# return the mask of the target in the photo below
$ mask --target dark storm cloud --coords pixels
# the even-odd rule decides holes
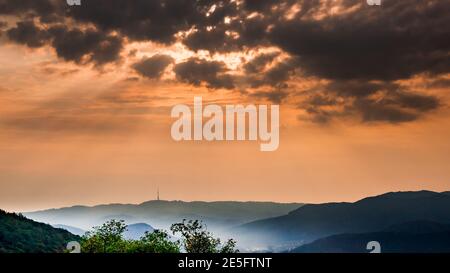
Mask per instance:
[[[145,77],[152,79],[156,79],[160,78],[165,69],[172,63],[173,63],[174,59],[171,57],[167,55],[161,55],[157,54],[149,58],[145,58],[139,62],[133,65],[133,67],[137,72]]]
[[[400,108],[393,105],[375,101],[369,99],[363,98],[365,99],[358,99],[355,101],[353,110],[361,111],[363,121],[365,122],[388,121],[386,122],[396,123],[412,121],[417,119],[419,115],[417,112],[408,111],[407,109]]]
[[[115,61],[119,59],[119,55],[123,47],[121,37],[110,35],[91,28],[83,30],[79,29],[69,29],[64,26],[57,26],[49,29],[48,31],[52,36],[53,39],[52,44],[56,51],[58,56],[68,61],[73,61],[79,63],[85,58],[99,65]]]
[[[393,96],[392,102],[397,104],[402,107],[413,109],[418,110],[416,111],[424,112],[432,110],[438,108],[439,104],[439,101],[436,97],[418,94],[403,92],[395,92]]]
[[[268,0],[264,1],[256,0],[246,0],[243,2],[245,9],[246,9],[251,12],[261,12],[266,11],[273,5],[278,1],[276,0]]]
[[[363,97],[371,95],[379,91],[394,91],[399,88],[399,85],[393,83],[387,82],[371,82],[363,80],[335,80],[326,85],[326,90],[330,92],[334,93],[340,96],[349,97]]]
[[[296,60],[294,59],[289,59],[279,63],[273,67],[268,70],[265,74],[265,82],[273,86],[285,86],[284,82],[288,80],[293,73],[296,67]]]
[[[336,98],[330,96],[320,95],[315,95],[310,97],[305,101],[306,105],[311,106],[333,106],[337,104],[338,103],[336,99]]]
[[[387,103],[367,98],[356,98],[350,105],[345,106],[343,110],[336,108],[326,109],[318,106],[335,106],[338,104],[333,104],[327,105],[334,100],[321,102],[320,100],[317,105],[305,103],[301,104],[300,108],[305,110],[308,115],[310,120],[316,123],[324,124],[331,121],[334,117],[356,117],[365,123],[378,122],[388,122],[393,124],[413,121],[421,117],[422,114],[428,110],[424,111],[412,108],[403,107],[395,102]]]
[[[99,40],[98,43],[108,44],[105,49],[111,51],[105,55],[111,55],[115,49],[120,48],[118,40],[111,37],[109,33],[116,33],[115,37],[125,37],[131,41],[151,41],[164,44],[170,44],[176,41],[175,34],[195,28],[202,30],[207,26],[223,23],[225,16],[233,16],[237,10],[237,4],[229,0],[216,1],[206,0],[137,0],[133,1],[123,0],[97,0],[83,1],[81,6],[71,7],[67,6],[66,2],[61,0],[0,0],[0,14],[16,16],[24,20],[31,17],[40,23],[72,25],[82,24],[93,26],[98,33],[103,33],[103,40]],[[108,57],[96,53],[94,57],[98,57],[107,61]],[[214,12],[208,13],[213,5],[215,6]],[[83,55],[82,46],[78,55]],[[217,37],[207,41],[218,41]],[[78,54],[72,51],[73,55]],[[205,42],[200,39],[200,43]]]
[[[20,15],[25,14],[30,15],[34,15],[42,17],[47,17],[55,14],[60,13],[66,4],[65,1],[53,0],[0,0],[0,14],[11,15]]]
[[[236,43],[240,44],[241,48],[257,47],[262,46],[270,46],[271,44],[267,41],[268,28],[274,21],[273,17],[265,17],[263,18],[258,16],[256,17],[243,19],[235,28],[235,31],[239,34],[239,38]]]
[[[287,88],[288,86],[287,82],[294,74],[296,67],[296,61],[293,57],[279,62],[274,64],[266,70],[262,70],[262,66],[256,68],[251,61],[244,66],[244,70],[253,69],[260,69],[260,71],[253,73],[246,73],[245,80],[252,88],[257,88],[263,86],[270,86],[278,88]],[[256,62],[260,62],[258,59]]]
[[[208,50],[212,52],[223,52],[236,51],[241,49],[233,38],[226,34],[226,29],[217,27],[211,30],[207,30],[207,27],[203,27],[202,29],[196,31],[188,36],[183,40],[183,44],[193,51],[204,50]]]
[[[226,0],[134,0],[96,0],[84,1],[80,7],[68,7],[63,1],[49,0],[0,0],[0,14],[18,15],[33,14],[43,20],[49,17],[70,18],[80,23],[92,24],[102,33],[116,32],[130,40],[151,41],[167,44],[174,42],[177,32],[195,29],[191,34],[181,39],[183,43],[193,50],[204,50],[225,52],[267,45],[274,45],[299,58],[298,65],[306,75],[335,79],[392,80],[409,77],[418,73],[427,72],[432,74],[447,73],[450,69],[450,57],[448,53],[450,49],[450,5],[448,1],[438,1],[406,0],[402,1],[384,0],[381,8],[375,8],[356,1],[342,1],[343,7],[356,7],[354,11],[317,20],[310,15],[319,13],[319,8],[324,2],[315,0],[302,1],[282,0],[247,0],[238,5],[236,1]],[[289,21],[283,17],[291,8],[293,4],[297,4],[300,11]],[[223,21],[227,17],[233,19],[227,24]],[[249,16],[254,12],[258,12],[260,16]],[[109,40],[110,36],[104,35],[105,39]]]
[[[333,117],[334,116],[336,116],[336,112],[334,111],[326,111],[319,108],[311,107],[309,107],[305,109],[306,111],[310,116],[310,120],[315,123],[321,124],[325,124],[329,122]]]
[[[121,38],[98,31],[92,28],[82,30],[76,28],[70,29],[62,25],[53,26],[47,29],[38,26],[32,21],[18,22],[16,26],[8,30],[7,35],[10,40],[20,44],[24,44],[32,48],[40,47],[49,44],[54,48],[58,56],[67,61],[73,61],[77,63],[81,63],[85,61],[94,63],[100,65],[118,60],[120,52],[123,46]]]
[[[259,91],[252,94],[250,95],[257,98],[263,98],[268,100],[274,103],[279,104],[285,99],[288,97],[289,93],[285,91],[281,90],[276,90],[272,91]]]
[[[269,53],[263,53],[259,55],[258,55],[253,59],[245,64],[243,68],[246,73],[257,73],[263,71],[265,67],[273,61],[280,53],[278,52],[273,52]]]
[[[353,82],[333,82],[325,86],[323,90],[311,96],[299,105],[299,108],[305,109],[307,113],[311,115],[312,120],[319,123],[326,123],[336,116],[352,116],[360,117],[363,122],[384,122],[397,123],[413,121],[419,118],[424,114],[433,110],[437,109],[440,105],[439,99],[434,96],[420,94],[409,91],[402,86],[387,82],[378,82],[378,83],[351,81]],[[347,92],[346,86],[349,88],[353,88],[351,92]]]
[[[446,1],[430,1],[407,0],[403,1],[383,1],[382,8],[375,9],[364,4],[357,11],[343,15],[328,17],[322,20],[293,20],[276,24],[270,33],[271,41],[288,52],[299,57],[302,69],[309,75],[333,79],[394,80],[409,77],[417,73],[426,72],[433,74],[446,73],[450,70],[450,57],[448,53],[450,49],[450,16],[450,3]]]
[[[395,91],[380,99],[362,98],[357,98],[353,104],[353,109],[359,111],[362,115],[363,121],[367,122],[376,121],[385,121],[393,123],[397,123],[411,121],[418,119],[422,114],[438,108],[439,104],[438,99],[432,96],[429,96],[402,91]]]
[[[174,71],[178,80],[197,86],[199,86],[204,82],[208,88],[217,89],[221,88],[228,89],[234,89],[234,79],[230,74],[225,74],[228,70],[223,62],[211,61],[195,58],[191,58],[186,61],[175,65]]]
[[[236,4],[228,0],[217,1],[205,0],[137,0],[133,1],[125,0],[91,0],[84,3],[80,8],[70,9],[69,14],[71,17],[81,22],[93,23],[98,27],[104,30],[115,30],[133,40],[150,40],[166,44],[176,41],[174,35],[180,31],[185,31],[190,29],[195,26],[200,27],[210,25],[215,25],[223,21],[224,17],[232,15],[236,13]],[[215,12],[208,16],[206,15],[214,3],[216,6]]]
[[[96,1],[87,1],[79,8],[70,10],[70,16],[81,22],[93,23],[102,30],[118,30],[124,35],[134,40],[152,40],[164,43],[169,43],[174,40],[173,36],[178,30],[183,29],[183,19],[185,16],[179,12],[179,21],[168,13],[168,9],[164,5],[167,1],[122,1],[98,0]],[[187,2],[182,0],[175,10],[176,11],[184,7],[186,8],[186,14],[193,12],[188,5],[182,5]]]
[[[49,40],[50,36],[48,32],[39,28],[31,21],[26,21],[22,22],[18,22],[16,27],[9,29],[6,33],[9,39],[15,42],[26,45],[31,48],[41,47],[46,44]]]
[[[288,82],[298,76],[326,79],[329,83],[318,95],[345,103],[346,113],[356,113],[361,115],[365,121],[383,121],[400,122],[414,120],[439,106],[439,101],[434,97],[418,94],[399,88],[397,80],[410,78],[421,73],[432,79],[450,72],[450,2],[429,0],[384,0],[381,7],[370,6],[359,0],[338,1],[342,9],[353,8],[348,12],[337,14],[325,14],[337,1],[301,0],[245,0],[241,1],[221,0],[85,0],[80,7],[68,7],[63,0],[0,0],[0,15],[15,15],[20,22],[6,31],[10,40],[32,47],[48,45],[54,47],[59,57],[79,63],[90,62],[100,65],[118,60],[125,41],[150,41],[167,45],[180,42],[193,51],[205,50],[212,54],[254,50],[264,47],[276,47],[284,55],[289,55],[288,59],[277,63],[273,60],[276,56],[258,56],[242,67],[245,75],[238,78],[223,63],[192,58],[173,67],[178,80],[196,86],[204,84],[209,88],[235,89],[241,81],[251,88],[270,87],[284,93],[290,90]],[[167,62],[149,63],[144,69],[144,63],[134,66],[142,75],[156,79]],[[327,121],[343,112],[320,109],[320,103],[312,101],[311,109],[306,106],[307,112],[321,116],[320,121]],[[374,100],[371,96],[381,92],[388,94],[383,100]],[[296,4],[297,13],[286,16]],[[274,101],[284,99],[279,96],[271,96]]]
[[[77,6],[69,7],[64,0],[0,0],[0,14],[17,15],[21,16],[30,14],[40,18],[41,21],[50,22],[47,18],[54,17],[64,21],[64,17],[73,19],[81,23],[93,24],[103,31],[117,31],[133,40],[151,40],[163,43],[169,43],[174,41],[173,35],[182,30],[188,30],[195,24],[204,19],[207,11],[210,7],[212,1],[200,0],[136,0],[132,1],[126,0],[88,0],[82,1],[82,6]]]

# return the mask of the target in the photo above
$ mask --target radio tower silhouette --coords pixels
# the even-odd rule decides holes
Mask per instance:
[[[160,201],[159,188],[158,186],[157,191],[157,201]]]

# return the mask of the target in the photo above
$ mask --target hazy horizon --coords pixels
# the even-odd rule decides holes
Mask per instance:
[[[450,188],[438,191],[436,190],[423,189],[419,190],[401,190],[386,192],[384,192],[368,195],[363,196],[359,198],[348,200],[326,200],[322,202],[313,202],[291,201],[284,202],[280,201],[264,200],[222,200],[198,200],[176,199],[168,199],[160,198],[160,200],[154,199],[150,199],[142,201],[132,202],[116,202],[94,203],[89,204],[87,203],[80,203],[68,204],[60,206],[54,206],[44,207],[33,209],[16,210],[14,209],[10,210],[2,208],[1,209],[11,212],[23,213],[30,212],[42,211],[46,210],[68,208],[81,206],[82,207],[94,207],[108,205],[140,205],[147,202],[157,201],[172,202],[184,202],[188,203],[193,202],[203,202],[207,203],[222,202],[229,202],[252,203],[266,203],[289,204],[313,204],[336,203],[344,202],[349,203],[353,203],[362,199],[369,197],[379,196],[380,195],[393,192],[405,192],[426,191],[430,191],[439,193],[446,192],[450,191]]]
[[[240,200],[312,203],[351,201],[391,191],[448,190],[450,183],[450,41],[449,1],[383,0],[382,6],[369,6],[365,0],[270,1],[238,0],[208,1],[137,1],[115,0],[82,1],[82,6],[67,6],[66,1],[49,0],[31,1],[0,0],[0,209],[24,211],[83,204],[134,203],[155,198],[157,186],[161,191],[161,198],[188,200]],[[171,136],[171,108],[179,104],[192,105],[194,96],[202,96],[204,104],[280,105],[280,144],[275,152],[260,152],[259,143],[248,141],[174,141]]]

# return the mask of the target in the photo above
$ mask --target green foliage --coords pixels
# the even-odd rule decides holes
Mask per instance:
[[[123,220],[119,221],[111,220],[99,227],[94,227],[94,232],[87,232],[83,238],[81,246],[84,252],[93,253],[118,253],[122,252],[126,249],[126,245],[122,237],[122,233],[126,230],[126,226]]]
[[[144,236],[139,240],[130,240],[127,249],[126,253],[179,253],[180,249],[179,242],[174,242],[170,241],[169,236],[166,232],[157,230],[151,232],[146,232]]]
[[[173,233],[180,233],[182,238],[182,244],[178,241],[171,239],[167,232],[156,230],[152,232],[147,232],[138,240],[127,240],[122,237],[127,228],[124,221],[111,220],[80,237],[62,229],[58,229],[46,224],[35,222],[15,213],[6,213],[0,209],[0,253],[30,253],[53,252],[67,252],[66,247],[67,243],[71,241],[79,241],[81,246],[81,251],[85,253],[179,253],[182,246],[187,253],[236,253],[236,242],[230,238],[224,245],[218,238],[214,238],[199,221],[185,221],[172,225],[171,229]]]
[[[124,240],[123,233],[127,227],[122,221],[111,220],[99,227],[95,227],[94,231],[86,233],[81,240],[81,251],[87,253],[180,253],[180,242],[171,240],[169,235],[164,231],[156,230],[152,232],[147,232],[138,240]],[[218,238],[214,238],[198,220],[192,221],[183,220],[183,223],[177,223],[171,226],[171,231],[175,234],[180,232],[185,251],[189,253],[236,253],[236,242],[230,238],[224,245]]]
[[[235,248],[236,246],[236,241],[230,238],[226,243],[222,245],[219,238],[214,238],[211,233],[207,231],[206,227],[198,220],[190,220],[188,221],[184,220],[180,223],[176,223],[171,226],[171,230],[173,234],[180,233],[182,237],[183,245],[184,248],[187,253],[236,253],[239,251]]]
[[[0,253],[41,253],[64,252],[68,242],[73,241],[77,241],[81,238],[62,229],[58,229],[46,224],[36,222],[26,218],[20,214],[10,213],[0,210]]]
[[[81,250],[85,253],[176,253],[180,252],[179,242],[171,242],[167,233],[163,231],[146,232],[145,235],[138,240],[125,240],[123,237],[123,232],[125,232],[127,227],[121,219],[121,221],[111,220],[99,227],[95,227],[93,232],[88,232],[82,237],[81,244]]]

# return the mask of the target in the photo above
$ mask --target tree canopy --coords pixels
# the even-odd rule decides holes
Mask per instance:
[[[166,231],[160,230],[156,230],[152,232],[147,232],[138,240],[124,240],[123,233],[127,230],[127,226],[123,220],[111,220],[98,227],[94,227],[93,231],[87,233],[82,237],[81,244],[81,251],[85,253],[179,253],[182,251],[189,253],[233,253],[238,251],[235,249],[236,243],[233,239],[228,240],[225,244],[221,245],[221,240],[212,236],[212,235],[200,221],[196,220],[183,221],[172,225],[171,230],[174,235],[180,234],[181,239],[177,239],[170,236]]]
[[[78,241],[80,238],[63,229],[55,228],[47,224],[36,222],[27,218],[20,214],[10,213],[0,210],[0,253],[42,253],[65,252],[67,243],[71,241]]]

